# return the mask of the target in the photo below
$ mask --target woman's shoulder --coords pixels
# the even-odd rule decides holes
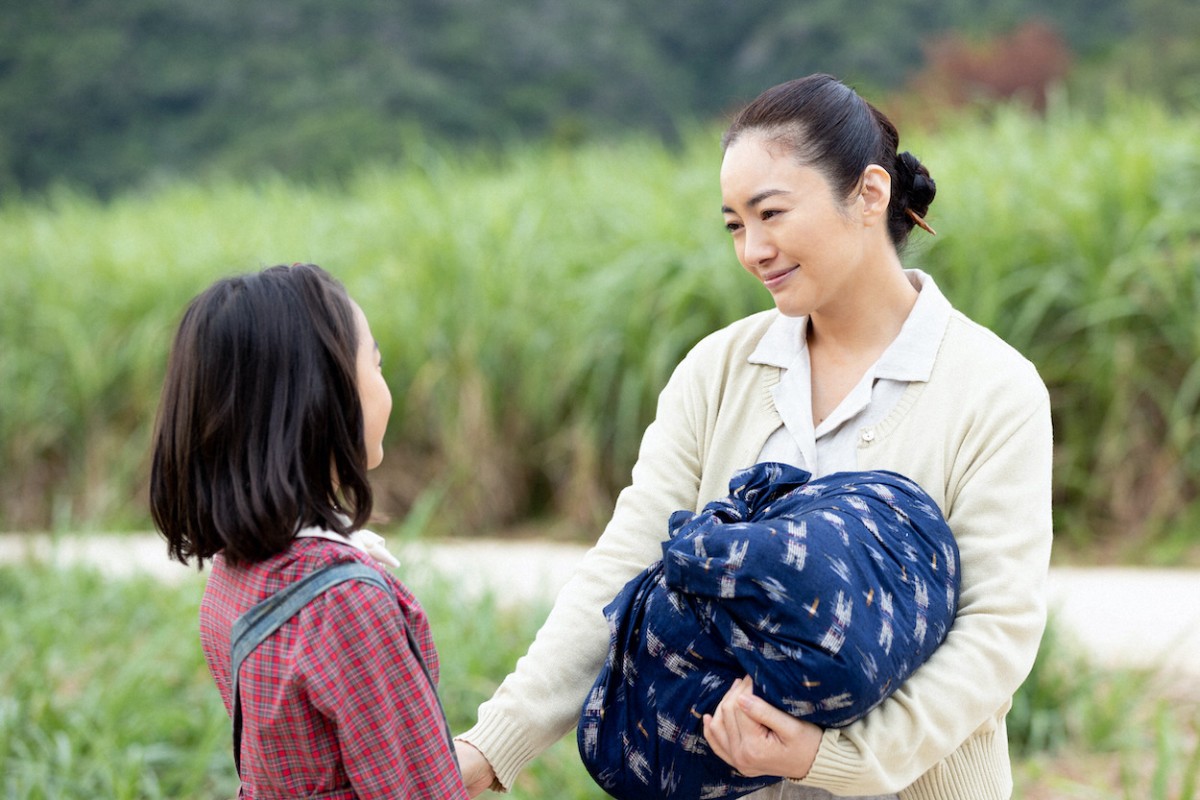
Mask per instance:
[[[739,319],[703,337],[690,351],[689,358],[698,358],[709,362],[715,358],[730,358],[744,361],[750,357],[768,330],[781,315],[776,308],[770,308]]]
[[[1000,390],[1006,393],[1017,391],[1026,395],[1048,396],[1048,392],[1035,364],[1027,357],[989,328],[971,319],[958,310],[952,310],[934,368],[934,375],[952,376],[961,389],[975,387],[988,392]]]
[[[677,388],[690,387],[689,391],[710,395],[714,392],[723,392],[732,385],[740,386],[746,381],[755,381],[755,371],[751,369],[751,356],[766,332],[780,315],[774,308],[738,320],[705,336],[696,343],[676,366],[669,385]]]

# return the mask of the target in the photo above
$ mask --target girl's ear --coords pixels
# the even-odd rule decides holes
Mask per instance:
[[[870,226],[887,221],[891,179],[889,174],[882,166],[871,164],[865,168],[862,178],[862,187],[858,200],[863,217],[864,224]]]

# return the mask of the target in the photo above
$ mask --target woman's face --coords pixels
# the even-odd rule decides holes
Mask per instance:
[[[726,150],[720,174],[724,220],[732,236],[737,257],[745,269],[761,281],[770,292],[780,313],[790,316],[810,315],[828,308],[846,296],[864,260],[866,240],[862,226],[856,218],[856,202],[837,198],[824,175],[812,167],[800,165],[786,148],[749,131],[734,141]]]
[[[356,303],[352,303],[356,320],[357,346],[356,364],[357,368],[357,386],[364,419],[364,441],[367,459],[367,469],[373,469],[381,463],[383,456],[383,438],[392,408],[392,397],[381,370],[381,356],[364,313]]]

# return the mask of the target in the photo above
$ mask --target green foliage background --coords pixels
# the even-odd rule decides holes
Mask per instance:
[[[428,518],[435,533],[474,534],[544,515],[567,520],[592,537],[626,479],[658,391],[683,353],[702,335],[771,302],[737,264],[720,221],[718,129],[688,130],[675,148],[645,134],[575,148],[515,147],[491,156],[433,147],[419,137],[407,141],[420,163],[363,170],[338,185],[303,185],[278,178],[180,183],[102,203],[63,189],[40,201],[10,201],[0,206],[0,293],[6,300],[0,326],[0,528],[145,528],[146,453],[169,338],[186,301],[218,276],[291,261],[319,262],[340,277],[369,314],[397,402],[377,483],[384,510]],[[1057,433],[1056,497],[1060,544],[1126,546],[1141,561],[1170,561],[1195,543],[1200,387],[1200,193],[1200,116],[1125,98],[1095,116],[1058,101],[1044,119],[1010,106],[959,118],[902,143],[927,162],[940,186],[930,218],[940,235],[919,239],[905,260],[932,273],[958,307],[1008,340],[1037,364],[1052,392]]]
[[[1007,106],[926,120],[901,117],[902,129],[939,182],[934,239],[918,238],[905,260],[932,273],[957,306],[1002,335],[1036,362],[1051,390],[1055,416],[1058,553],[1168,564],[1198,554],[1200,466],[1200,54],[1200,5],[1180,0],[1002,0],[805,0],[784,6],[759,0],[510,0],[214,0],[200,4],[171,0],[0,0],[0,530],[146,529],[147,448],[169,339],[185,303],[216,277],[284,261],[317,261],[339,276],[370,315],[397,402],[383,467],[375,476],[382,507],[411,530],[471,535],[545,516],[593,537],[628,475],[639,437],[671,368],[698,337],[771,301],[737,266],[717,213],[717,135],[728,110],[772,83],[819,69],[847,78],[874,100],[906,85],[931,40],[947,34],[982,40],[1034,16],[1048,19],[1074,51],[1075,68],[1044,119]],[[234,791],[226,718],[191,636],[199,584],[178,588],[25,565],[0,568],[0,790],[8,797],[226,797]],[[1121,786],[1103,797],[1193,798],[1200,773],[1194,707],[1148,702],[1146,679],[1098,675],[1066,648],[1053,631],[1009,718],[1019,789],[1040,768],[1065,795],[1054,754],[1077,747],[1120,765]],[[500,613],[488,599],[472,604],[431,576],[415,585],[438,631],[446,706],[459,730],[524,649],[543,612]],[[598,797],[566,739],[525,772],[513,797]]]

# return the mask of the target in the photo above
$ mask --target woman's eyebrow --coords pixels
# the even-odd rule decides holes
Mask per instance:
[[[773,196],[791,194],[787,190],[779,189],[767,189],[752,196],[747,202],[747,206],[752,209],[765,200]],[[722,213],[736,213],[728,206],[722,206]]]

